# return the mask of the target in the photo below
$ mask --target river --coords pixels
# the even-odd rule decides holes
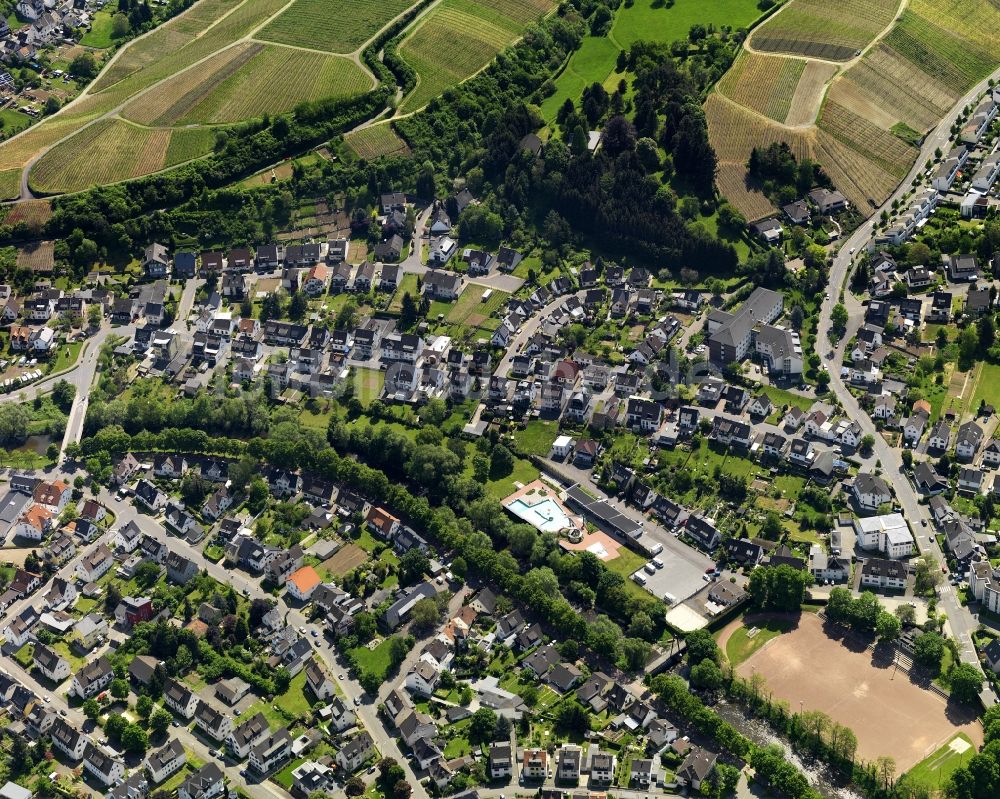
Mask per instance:
[[[778,744],[784,749],[786,759],[802,771],[812,786],[827,799],[866,799],[863,795],[851,788],[837,785],[831,778],[829,769],[821,763],[810,761],[805,761],[795,752],[787,741],[779,737],[767,723],[747,714],[742,707],[725,699],[712,708],[723,719],[729,723],[754,743],[761,746],[773,744]]]

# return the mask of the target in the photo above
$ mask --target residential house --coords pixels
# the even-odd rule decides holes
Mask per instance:
[[[161,783],[179,770],[187,761],[186,751],[179,740],[173,739],[167,744],[149,754],[146,759],[145,764],[146,770],[155,784]]]
[[[173,679],[168,678],[165,682],[163,689],[163,695],[167,708],[173,711],[188,721],[193,718],[199,702],[198,696],[187,686]]]
[[[212,799],[223,794],[225,790],[225,780],[223,772],[214,762],[210,762],[186,778],[180,785],[177,790],[178,799]]]
[[[365,731],[352,738],[337,752],[336,761],[345,774],[350,774],[357,770],[364,763],[375,754],[376,750],[371,736]]]
[[[856,502],[861,509],[874,512],[882,505],[891,502],[892,495],[888,485],[882,478],[872,474],[864,473],[857,475],[851,487],[852,494]]]
[[[91,698],[99,693],[110,684],[114,676],[112,666],[106,657],[102,656],[98,659],[88,663],[81,669],[74,674],[72,683],[69,693],[85,700]]]
[[[700,790],[702,784],[714,769],[718,756],[714,753],[699,747],[693,747],[675,773],[675,782],[682,786],[688,787],[695,791]]]

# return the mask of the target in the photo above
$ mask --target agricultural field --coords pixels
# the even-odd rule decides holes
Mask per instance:
[[[792,98],[807,63],[800,59],[763,55],[744,50],[718,84],[718,90],[730,99],[779,123],[785,122],[790,110]]]
[[[79,129],[89,120],[85,118],[56,117],[39,124],[0,144],[0,170],[20,169],[24,163],[48,147]]]
[[[886,129],[901,121],[918,131],[930,129],[955,102],[959,96],[952,89],[923,72],[917,65],[901,56],[882,41],[832,85],[828,98]]]
[[[0,198],[5,200],[17,198],[20,192],[20,184],[21,170],[17,168],[0,171]]]
[[[290,7],[279,15],[259,32],[258,38],[268,41],[344,54],[356,51],[392,20],[412,5],[414,0],[388,0],[384,3],[371,0],[343,0],[337,4],[336,13],[332,13],[328,0],[296,0]]]
[[[338,56],[272,45],[261,47],[255,43],[247,46],[253,49],[252,55],[235,65],[227,65],[215,79],[209,80],[195,96],[171,97],[172,109],[163,116],[165,124],[232,123],[270,113],[282,113],[292,110],[297,103],[329,97],[342,98],[363,93],[373,87],[373,78],[352,60]],[[175,79],[158,87],[148,96],[154,96],[162,88],[170,87],[173,92],[183,87],[187,72]],[[171,86],[177,80],[182,86]]]
[[[869,198],[879,203],[889,196],[899,182],[899,177],[882,169],[879,165],[857,150],[844,144],[839,139],[822,129],[817,132],[814,142],[814,156],[840,191],[858,208],[865,212],[871,209]]]
[[[835,61],[845,61],[852,58],[891,23],[899,7],[899,0],[847,0],[834,4],[820,0],[793,0],[754,31],[748,42],[751,48],[759,51],[785,53]]]
[[[98,121],[71,138],[54,147],[37,161],[29,176],[32,189],[44,193],[70,192],[79,191],[98,183],[111,183],[158,171],[172,165],[167,156],[176,157],[175,163],[203,154],[211,148],[211,139],[204,137],[203,132],[173,131],[163,128],[144,128],[117,118]],[[87,158],[80,158],[81,151],[87,153]]]
[[[793,92],[788,113],[784,121],[788,127],[804,127],[814,124],[824,98],[824,86],[833,78],[837,71],[835,66],[826,62],[816,61],[807,61],[805,68]]]
[[[30,227],[41,228],[52,216],[51,203],[47,200],[32,200],[30,201],[22,202],[9,206],[6,215],[3,219],[5,224],[12,225],[23,223]]]
[[[882,39],[837,75],[833,64],[809,60],[791,98],[783,128],[747,118],[736,109],[724,107],[716,93],[705,104],[711,140],[720,157],[717,185],[751,219],[766,211],[765,201],[745,189],[743,168],[751,146],[779,139],[788,141],[797,153],[811,155],[855,206],[865,211],[882,202],[910,170],[919,151],[914,144],[966,91],[1000,65],[1000,56],[992,33],[1000,24],[1000,8],[989,0],[950,1],[911,0]],[[749,47],[845,61],[880,34],[898,11],[896,0],[876,0],[863,6],[855,0],[834,7],[817,0],[794,0],[759,27],[748,40]],[[719,83],[719,93],[776,120],[785,103],[769,94],[744,53]],[[818,101],[828,80],[830,85],[820,110]]]
[[[819,121],[819,127],[849,147],[855,150],[900,180],[907,174],[919,151],[888,131],[832,101],[828,101],[824,106],[822,115]]]
[[[172,131],[167,149],[164,166],[171,166],[206,155],[212,150],[214,144],[215,132],[207,128],[183,128]]]
[[[48,120],[0,145],[0,171],[17,169],[42,153],[31,184],[46,192],[79,190],[93,184],[136,177],[205,155],[212,149],[214,132],[196,126],[234,123],[266,113],[285,113],[301,102],[327,98],[346,98],[370,90],[375,79],[353,59],[302,47],[287,47],[250,38],[287,6],[287,0],[201,0],[189,10],[122,48],[86,93]],[[97,173],[69,164],[85,147],[93,147],[87,154],[101,153]],[[350,18],[381,27],[375,11],[366,17],[359,12]],[[309,26],[314,46],[325,40],[323,32]],[[389,15],[394,5],[377,13]]]
[[[369,160],[382,156],[395,155],[408,156],[410,152],[409,147],[403,139],[399,137],[388,121],[373,125],[345,134],[344,139],[349,148],[358,156]]]
[[[469,78],[488,64],[498,52],[515,40],[531,22],[548,12],[552,5],[551,0],[444,0],[418,21],[412,33],[404,40],[399,49],[400,56],[418,73],[417,87],[400,105],[400,111],[406,113],[418,110],[447,88]]]
[[[123,79],[157,63],[167,54],[174,54],[193,42],[200,31],[211,31],[211,27],[245,0],[202,0],[187,11],[132,42],[118,53],[115,59],[101,74],[90,90],[99,92]]]
[[[746,164],[752,148],[786,140],[798,160],[811,155],[812,130],[790,129],[766,119],[743,108],[714,91],[704,104],[710,140],[716,151],[719,162],[717,181],[720,190],[734,206],[750,220],[759,219],[774,211],[772,204],[760,192],[748,190],[745,183]]]

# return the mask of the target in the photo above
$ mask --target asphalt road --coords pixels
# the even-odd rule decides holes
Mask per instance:
[[[890,446],[878,432],[870,417],[860,406],[840,377],[839,369],[847,342],[856,330],[863,316],[863,309],[845,286],[856,253],[868,245],[874,231],[874,222],[869,221],[862,225],[841,245],[830,271],[829,282],[830,291],[821,306],[816,345],[823,364],[830,367],[830,388],[841,403],[847,417],[858,421],[865,434],[871,434],[875,440],[874,454],[881,462],[884,476],[894,488],[898,502],[915,533],[918,548],[922,554],[930,554],[941,567],[945,564],[945,557],[933,536],[933,524],[924,506],[919,504],[919,497],[903,470],[901,450]],[[965,105],[975,101],[1000,74],[998,69],[992,76],[982,82],[960,99],[925,140],[913,169],[894,194],[881,206],[873,211],[874,218],[884,209],[891,210],[893,201],[902,199],[911,189],[912,181],[924,171],[926,160],[933,158],[936,149],[948,150],[951,138],[950,127]],[[977,620],[958,600],[954,587],[945,581],[939,589],[939,608],[947,614],[950,630],[958,645],[962,661],[982,669],[970,635],[978,626]],[[849,317],[848,332],[835,348],[831,346],[830,339],[832,309],[839,300],[842,290]],[[995,693],[987,686],[982,694],[988,706],[998,702]],[[827,361],[826,354],[829,349],[834,349],[835,356]]]

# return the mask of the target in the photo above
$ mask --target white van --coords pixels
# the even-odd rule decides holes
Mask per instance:
[[[637,572],[632,575],[632,579],[637,583],[644,586],[646,584],[647,580],[646,576],[640,572]]]
[[[676,598],[670,592],[666,592],[663,596],[664,601],[669,605],[672,605],[676,603]]]
[[[663,548],[662,544],[656,543],[650,548],[650,552],[654,555],[658,555],[662,552]]]
[[[661,558],[657,557],[653,557],[651,560],[652,564],[654,565],[656,569],[660,569],[664,568],[664,562]]]
[[[652,562],[647,562],[644,567],[645,571],[650,574],[655,574],[656,568]]]

